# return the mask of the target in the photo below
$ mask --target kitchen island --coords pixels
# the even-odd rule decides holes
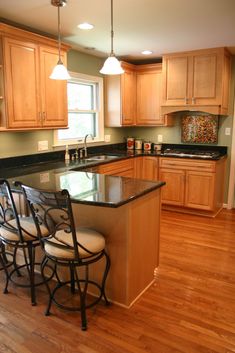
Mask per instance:
[[[161,187],[166,183],[162,182],[154,182],[123,177],[103,175],[96,173],[73,171],[62,172],[58,169],[45,171],[8,178],[11,183],[17,180],[33,187],[50,190],[56,190],[67,189],[71,195],[75,220],[78,225],[91,227],[102,233],[106,237],[107,250],[111,259],[111,267],[107,282],[107,295],[110,300],[126,307],[131,306],[135,301],[154,281],[154,274],[159,264],[159,238],[161,203]],[[102,272],[95,264],[91,270],[92,277],[97,280]]]

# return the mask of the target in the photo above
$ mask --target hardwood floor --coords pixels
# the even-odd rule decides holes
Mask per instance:
[[[162,215],[161,238],[161,252],[157,283],[149,289],[135,305],[129,310],[113,305],[106,307],[101,304],[94,310],[88,310],[88,331],[84,332],[80,330],[80,317],[78,313],[68,313],[52,307],[53,316],[45,317],[43,313],[47,297],[43,291],[39,293],[38,304],[35,308],[31,306],[29,297],[25,290],[21,290],[10,285],[10,293],[6,295],[0,293],[0,353],[6,353],[102,353],[125,353],[129,352],[138,353],[148,352],[159,353],[210,353],[214,352],[225,353],[235,352],[235,211],[224,210],[214,219],[164,211]],[[4,280],[1,272],[0,281]]]

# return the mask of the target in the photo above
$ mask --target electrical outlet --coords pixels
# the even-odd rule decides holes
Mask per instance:
[[[110,142],[111,140],[111,135],[104,135],[104,141],[106,142]]]
[[[38,151],[43,151],[48,150],[48,141],[46,140],[44,141],[38,141]]]
[[[157,137],[158,142],[163,142],[163,135],[160,135],[160,133]]]
[[[49,173],[45,172],[47,173],[40,173],[39,178],[40,176],[40,183],[48,183],[50,181],[50,177]]]
[[[231,128],[227,127],[225,129],[225,135],[229,136],[231,133]]]

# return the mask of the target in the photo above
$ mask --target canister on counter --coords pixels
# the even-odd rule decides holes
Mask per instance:
[[[144,151],[150,151],[151,149],[151,143],[149,140],[148,142],[144,142]]]
[[[127,149],[129,150],[133,150],[134,148],[134,138],[132,137],[127,137]]]
[[[160,144],[154,144],[154,151],[157,152],[161,152],[162,145]]]
[[[136,140],[135,138],[135,149],[138,150],[142,150],[142,143],[143,143],[141,139],[137,138]]]

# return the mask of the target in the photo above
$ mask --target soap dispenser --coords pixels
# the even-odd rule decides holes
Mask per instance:
[[[69,150],[68,149],[68,145],[66,145],[65,154],[65,161],[67,161],[67,163],[70,159]]]

